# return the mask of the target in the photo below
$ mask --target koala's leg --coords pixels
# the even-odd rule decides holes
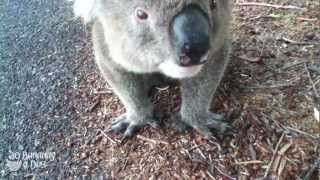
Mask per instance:
[[[121,101],[124,105],[126,109],[126,113],[115,119],[112,123],[111,130],[114,132],[126,131],[124,133],[123,140],[131,137],[135,135],[138,130],[147,125],[155,126],[159,126],[159,122],[155,114],[154,109],[154,105],[151,101],[151,97],[149,97],[150,88],[156,85],[160,77],[157,75],[141,75],[128,72],[112,70],[106,72],[106,69],[103,69],[103,73],[107,78],[108,83],[111,85],[115,93],[119,97]]]
[[[163,76],[159,74],[136,74],[128,71],[121,67],[112,60],[109,55],[109,49],[107,44],[104,38],[104,31],[102,25],[97,21],[93,26],[93,33],[92,33],[94,49],[97,65],[98,63],[99,68],[103,75],[114,90],[114,91],[124,105],[126,109],[126,113],[117,118],[112,124],[111,130],[117,132],[125,130],[123,138],[125,139],[133,136],[138,130],[146,125],[151,124],[157,123],[154,116],[154,106],[151,101],[151,98],[148,97],[150,88],[157,85],[161,84]]]
[[[213,136],[212,131],[213,129],[220,134],[223,133],[231,127],[227,123],[223,122],[223,117],[220,115],[212,113],[209,110],[212,98],[221,80],[229,60],[229,54],[230,48],[229,43],[223,47],[219,53],[214,55],[212,60],[208,62],[199,74],[192,78],[183,80],[181,84],[182,102],[181,109],[180,113],[176,117],[177,121],[178,119],[177,126],[178,130],[183,131],[189,126],[199,131],[207,137]]]

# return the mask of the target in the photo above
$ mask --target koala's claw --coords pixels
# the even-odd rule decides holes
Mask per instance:
[[[115,132],[117,133],[122,131],[128,127],[129,123],[126,118],[126,115],[121,115],[121,116],[117,118],[112,122],[111,127],[111,131]]]
[[[196,120],[192,119],[188,119],[184,120],[183,118],[181,119],[177,119],[176,128],[179,132],[187,132],[185,131],[180,131],[185,129],[186,128],[193,128],[200,132],[202,134],[207,138],[209,138],[215,135],[215,134],[220,135],[227,135],[232,129],[232,128],[229,124],[224,122],[224,120],[223,116],[216,114],[210,114],[206,115],[203,115]],[[181,117],[182,116],[178,117],[181,118]]]
[[[152,119],[145,119],[141,121],[135,121],[129,118],[128,118],[126,114],[123,114],[117,118],[112,122],[110,131],[112,132],[119,133],[124,131],[123,138],[122,136],[121,143],[128,139],[132,138],[140,129],[147,125],[149,125],[155,128],[157,128],[161,126],[160,122]]]
[[[215,134],[219,136],[226,135],[232,128],[229,124],[222,122],[217,121],[215,120],[211,120],[211,123],[208,122],[204,124],[199,124],[194,126],[194,128],[201,132],[206,138],[209,138],[215,135]]]
[[[179,121],[175,121],[174,126],[175,129],[180,133],[185,134],[189,133],[192,129],[192,127],[182,121],[178,120]]]
[[[138,123],[127,118],[126,114],[124,114],[114,120],[112,123],[111,127],[111,131],[114,132],[118,133],[124,131],[125,131],[123,136],[122,141],[126,139],[128,139],[134,136],[141,128],[145,126],[145,124],[143,123]]]
[[[217,133],[222,134],[224,134],[231,130],[232,130],[232,128],[228,123],[222,122],[218,120],[212,120],[209,122],[206,123],[208,124],[204,125],[210,129],[213,129],[217,131]]]
[[[121,143],[125,142],[125,140],[132,138],[143,126],[136,125],[130,124],[127,128],[121,139]]]
[[[212,133],[212,129],[211,129],[206,126],[196,126],[195,129],[201,133],[202,134],[203,134],[206,139],[209,139],[214,136],[213,131]]]

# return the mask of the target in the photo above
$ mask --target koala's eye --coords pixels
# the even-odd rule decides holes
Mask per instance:
[[[149,16],[147,12],[145,10],[138,8],[137,10],[136,8],[135,15],[139,20],[147,20]]]

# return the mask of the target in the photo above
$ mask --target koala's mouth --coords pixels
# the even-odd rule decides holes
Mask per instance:
[[[188,67],[181,66],[169,61],[170,62],[165,62],[161,64],[160,64],[159,68],[161,72],[170,77],[179,79],[188,78],[192,77],[198,74],[201,70],[203,66],[203,64],[191,66],[186,66]]]

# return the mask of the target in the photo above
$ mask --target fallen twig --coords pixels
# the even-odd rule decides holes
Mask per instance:
[[[117,142],[108,136],[103,130],[99,129],[98,128],[98,132],[99,132],[110,141],[114,144],[117,144]]]
[[[307,8],[296,7],[298,6],[287,5],[289,6],[278,5],[265,3],[251,2],[245,2],[243,3],[236,3],[236,5],[241,6],[261,6],[274,8],[279,9],[290,9],[301,10],[305,11],[306,9]]]
[[[250,58],[252,57],[248,57],[245,55],[241,55],[243,56],[238,56],[239,59],[253,63],[258,63],[262,62],[262,58],[260,57],[254,57]]]
[[[128,162],[128,158],[126,158],[126,159],[123,166],[122,166],[121,170],[125,170],[125,169],[127,166]]]
[[[222,175],[232,180],[236,180],[236,178],[232,177],[229,175],[225,173],[217,167],[214,168]]]
[[[286,166],[288,160],[287,159],[283,159],[280,163],[278,170],[278,177],[282,177],[281,176]]]
[[[312,18],[306,18],[300,17],[298,18],[297,19],[297,20],[304,21],[316,21],[319,19],[315,18],[310,19]]]
[[[280,167],[282,163],[282,166],[286,166],[285,165],[284,161],[281,161],[282,158],[285,152],[291,147],[292,143],[292,140],[291,142],[285,145],[279,150],[277,154],[278,154],[275,159],[273,165],[273,172],[279,171],[278,172],[278,176],[280,176],[281,175],[283,170],[281,170],[285,167],[281,167],[280,169],[279,165]]]
[[[296,41],[283,37],[282,36],[281,40],[287,43],[289,43],[295,45],[320,45],[320,42],[300,42]]]
[[[161,144],[168,145],[169,143],[164,141],[151,139],[140,135],[137,135],[137,138],[142,140],[145,141],[150,142],[154,144]]]
[[[257,160],[252,160],[254,161],[249,161],[237,162],[234,164],[239,165],[245,165],[258,164],[262,164],[265,162]]]
[[[113,91],[111,90],[107,90],[103,91],[95,91],[94,94],[101,95],[106,95],[104,94],[112,95],[113,93]]]
[[[310,72],[308,68],[306,63],[304,63],[304,66],[308,76],[310,82],[312,86],[314,92],[317,99],[320,98],[320,96],[318,92],[315,84],[313,80]]]
[[[269,85],[265,85],[249,86],[240,86],[240,88],[247,89],[269,89],[280,88],[284,88],[293,86],[293,84],[291,83],[285,83],[283,84],[278,84],[267,86]]]
[[[204,154],[199,147],[199,145],[194,141],[195,146],[198,151],[203,158],[205,159],[203,160],[207,160],[206,156]]]
[[[320,156],[315,162],[308,172],[307,173],[305,177],[304,176],[303,180],[311,180],[312,176],[317,169],[320,168]]]
[[[88,109],[87,112],[91,112],[98,106],[101,101],[99,100],[95,101]]]
[[[286,64],[280,68],[282,71],[289,69],[293,67],[302,65],[303,64],[307,62],[305,61],[300,61],[292,63],[288,64],[290,63]]]
[[[296,129],[292,127],[286,126],[267,116],[266,114],[262,113],[261,113],[263,117],[267,120],[269,120],[273,121],[276,125],[278,127],[281,129],[282,129],[287,133],[292,133],[299,134],[312,139],[313,140],[319,141],[320,140],[320,136],[316,136],[311,134],[298,129]]]
[[[206,172],[209,177],[213,180],[216,180],[216,178],[208,171]]]
[[[315,140],[319,140],[319,137],[317,137],[309,133],[302,131],[298,129],[293,128],[288,126],[284,126],[282,127],[286,130],[292,131],[296,133],[300,134]]]
[[[264,176],[265,179],[269,174],[271,168],[276,156],[278,153],[279,148],[282,141],[284,137],[284,133],[283,133],[278,142],[273,153],[272,159],[271,159],[270,163],[269,163],[265,173]]]

